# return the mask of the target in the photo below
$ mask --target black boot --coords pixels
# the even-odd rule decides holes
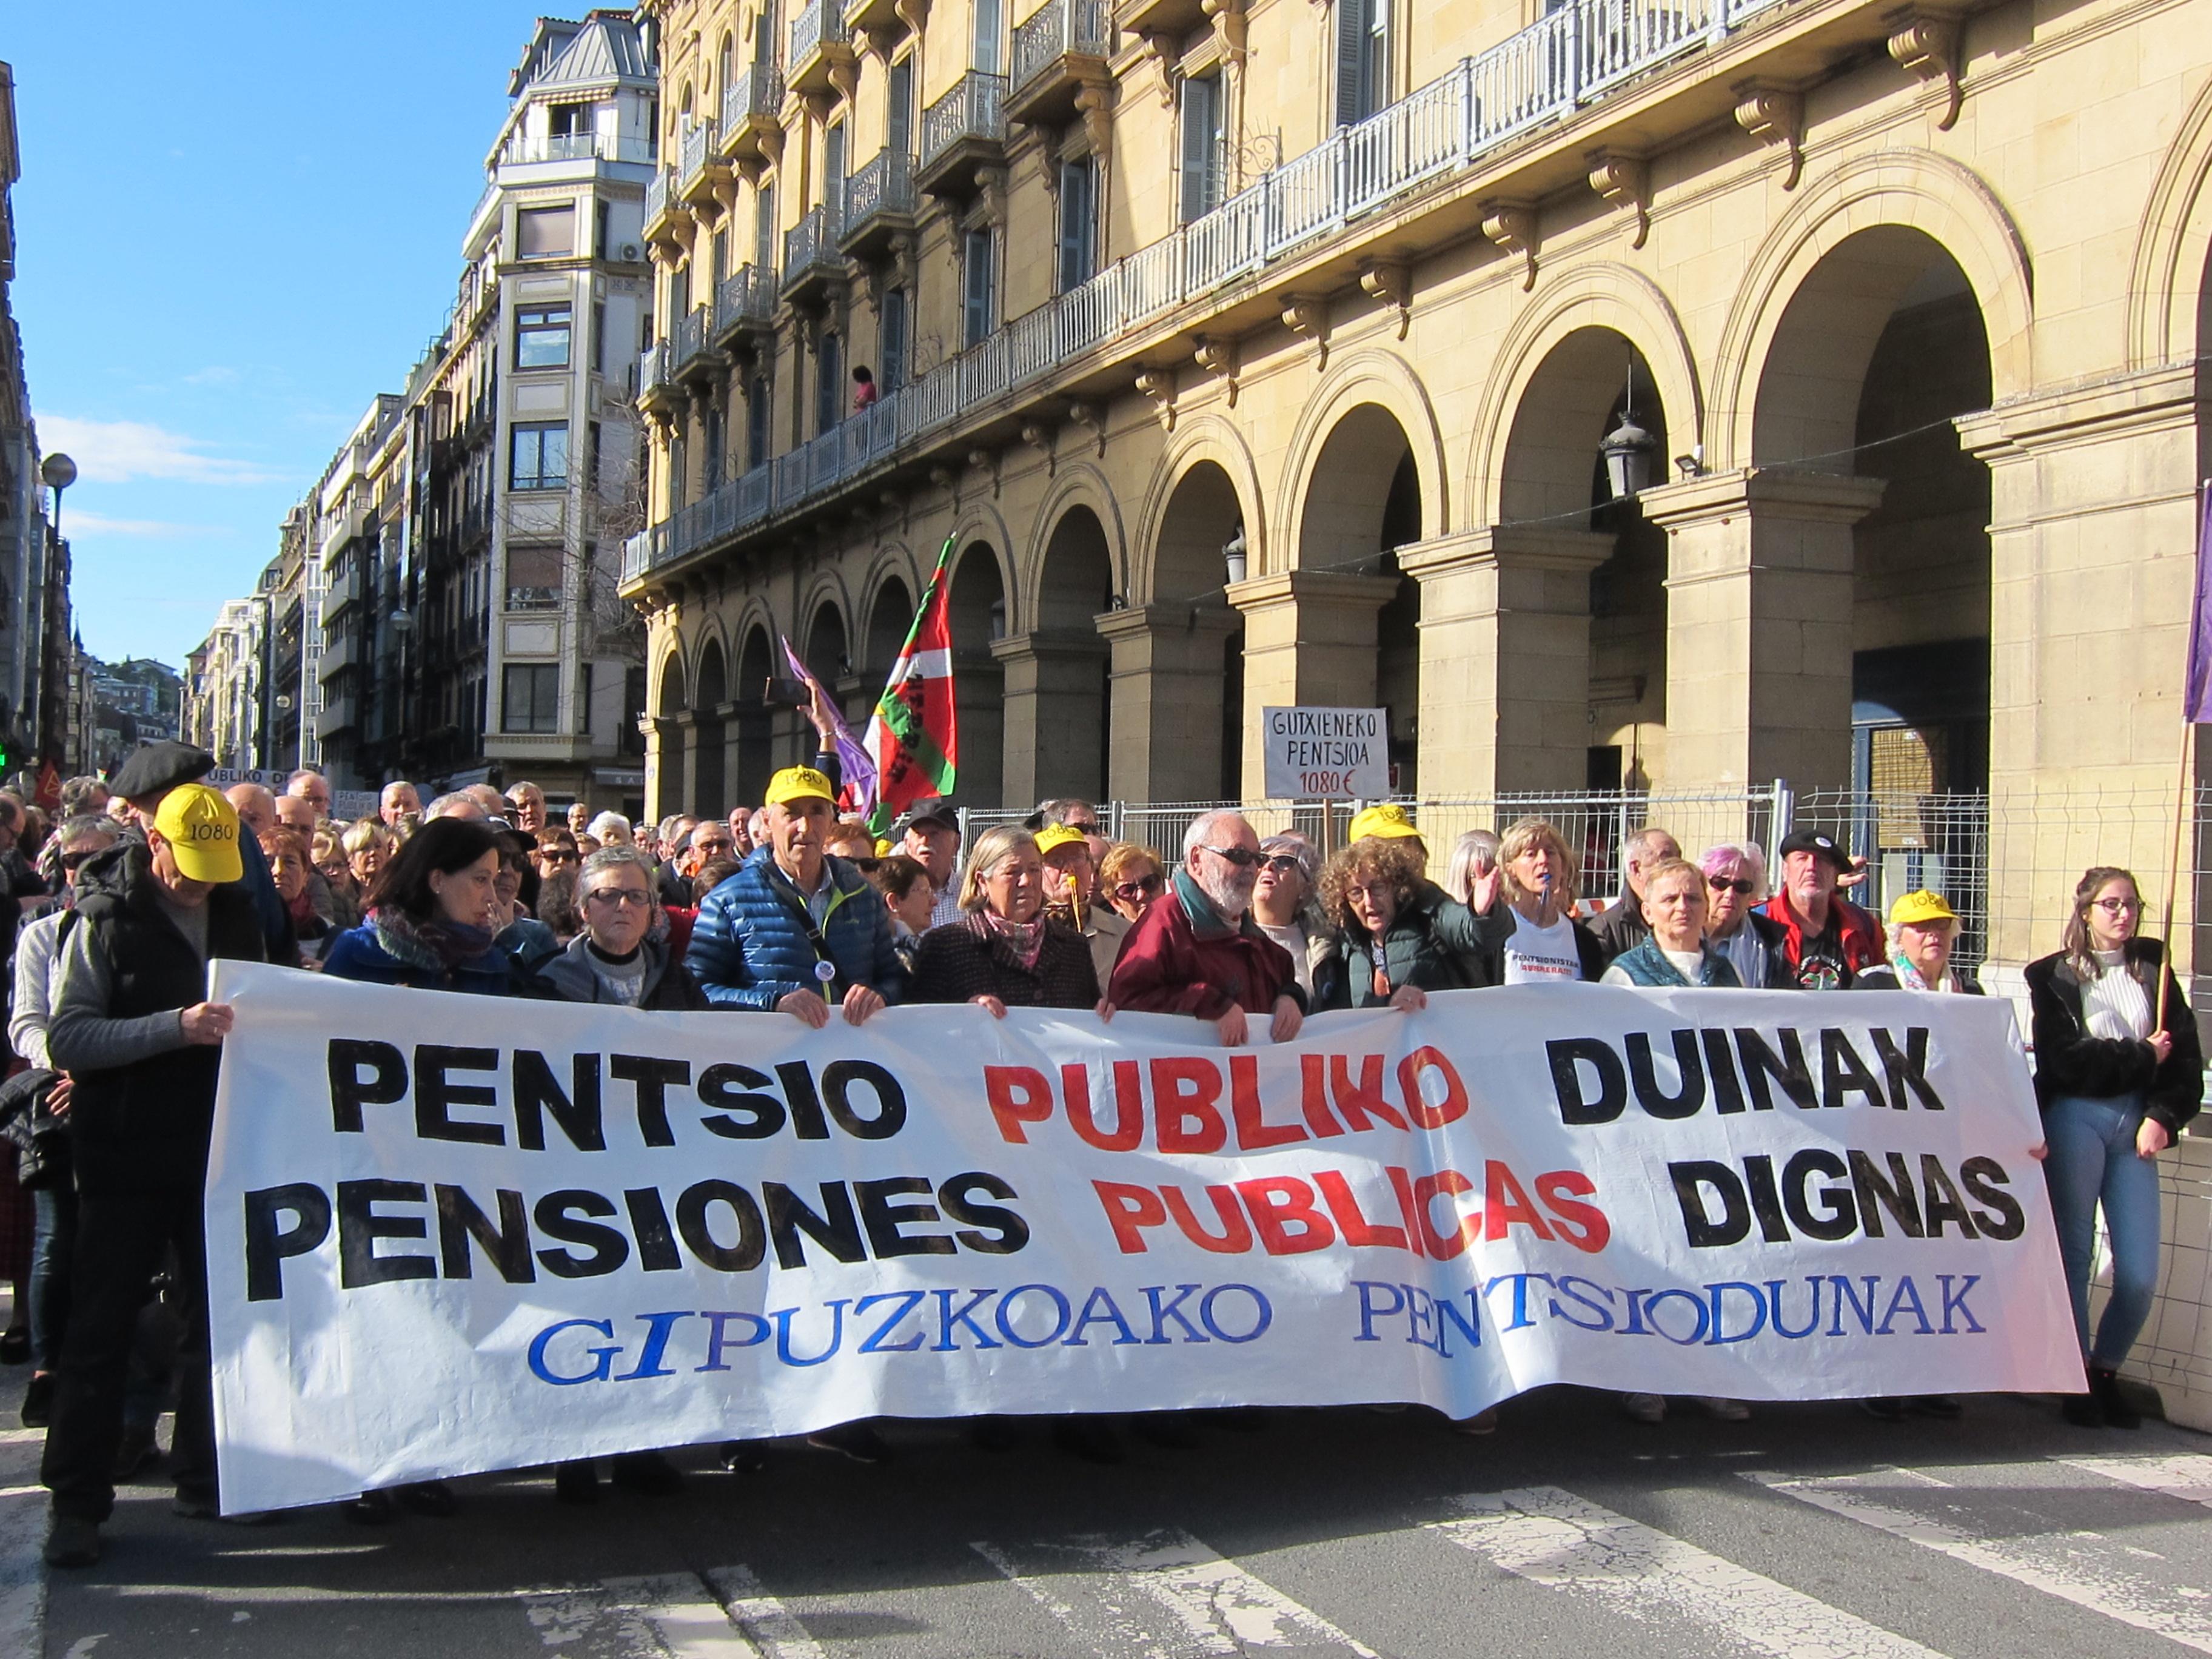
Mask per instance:
[[[2141,1414],[2124,1397],[2116,1372],[2113,1369],[2092,1365],[2090,1369],[2091,1398],[2100,1410],[2104,1425],[2124,1430],[2139,1430],[2142,1421]]]

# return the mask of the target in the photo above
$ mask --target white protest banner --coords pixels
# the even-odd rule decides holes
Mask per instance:
[[[1390,793],[1387,716],[1384,709],[1301,706],[1266,708],[1261,710],[1265,789],[1269,799],[1376,799]]]
[[[2079,1388],[2081,1376],[2035,1145],[2042,1135],[2008,1004],[1993,998],[1523,987],[1437,995],[1421,1015],[1381,1011],[1316,1017],[1295,1044],[1222,1050],[1199,1021],[1161,1016],[908,1007],[817,1033],[781,1014],[665,1014],[362,987],[274,968],[216,963],[212,995],[237,1008],[222,1070],[206,1210],[223,1501],[233,1510],[298,1504],[398,1482],[653,1447],[794,1433],[855,1418],[1405,1401],[1462,1416],[1551,1382],[1761,1400]]]

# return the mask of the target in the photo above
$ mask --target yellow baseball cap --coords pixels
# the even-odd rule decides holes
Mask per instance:
[[[765,804],[786,804],[810,799],[818,799],[835,805],[836,791],[826,775],[815,769],[801,766],[781,769],[772,776],[765,793]]]
[[[162,799],[155,817],[154,830],[170,847],[178,872],[187,878],[214,884],[240,881],[244,872],[240,845],[240,816],[221,793],[204,784],[191,783],[175,787]]]
[[[1035,840],[1040,854],[1047,855],[1058,849],[1067,847],[1082,847],[1088,850],[1088,840],[1084,832],[1071,826],[1062,824],[1048,826],[1036,834]]]
[[[1901,896],[1893,902],[1889,917],[1890,926],[1920,925],[1938,921],[1957,921],[1956,914],[1942,895],[1929,890],[1919,890]]]
[[[1370,837],[1389,838],[1419,838],[1420,832],[1411,821],[1401,805],[1386,803],[1368,807],[1354,816],[1347,831],[1347,842],[1355,842]]]

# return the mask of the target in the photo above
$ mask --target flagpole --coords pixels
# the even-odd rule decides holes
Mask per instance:
[[[2192,685],[2185,687],[2185,703],[2177,770],[2176,811],[2167,884],[2164,896],[2160,936],[2166,970],[2160,976],[2154,1031],[2163,1033],[2166,1029],[2170,986],[2175,981],[2175,951],[2172,932],[2185,826],[2194,818],[2194,792],[2191,765],[2195,710],[2191,705],[2197,689]],[[2200,481],[2196,495],[2197,562],[2201,568],[2209,550],[2205,544],[2212,520],[2212,477]],[[2197,586],[2201,590],[2205,574],[2200,567],[2197,573]],[[2203,619],[2192,616],[2192,631]],[[2193,657],[2197,642],[2192,638],[2191,653]]]

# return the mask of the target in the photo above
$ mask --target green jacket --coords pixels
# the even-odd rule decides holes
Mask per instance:
[[[1428,992],[1486,987],[1498,982],[1492,967],[1512,928],[1512,915],[1501,904],[1493,916],[1478,916],[1432,884],[1425,882],[1394,919],[1382,940],[1385,970],[1392,990],[1409,983]],[[1316,1009],[1364,1008],[1386,1005],[1389,994],[1376,994],[1371,935],[1356,922],[1345,918],[1315,969],[1315,1001]]]

